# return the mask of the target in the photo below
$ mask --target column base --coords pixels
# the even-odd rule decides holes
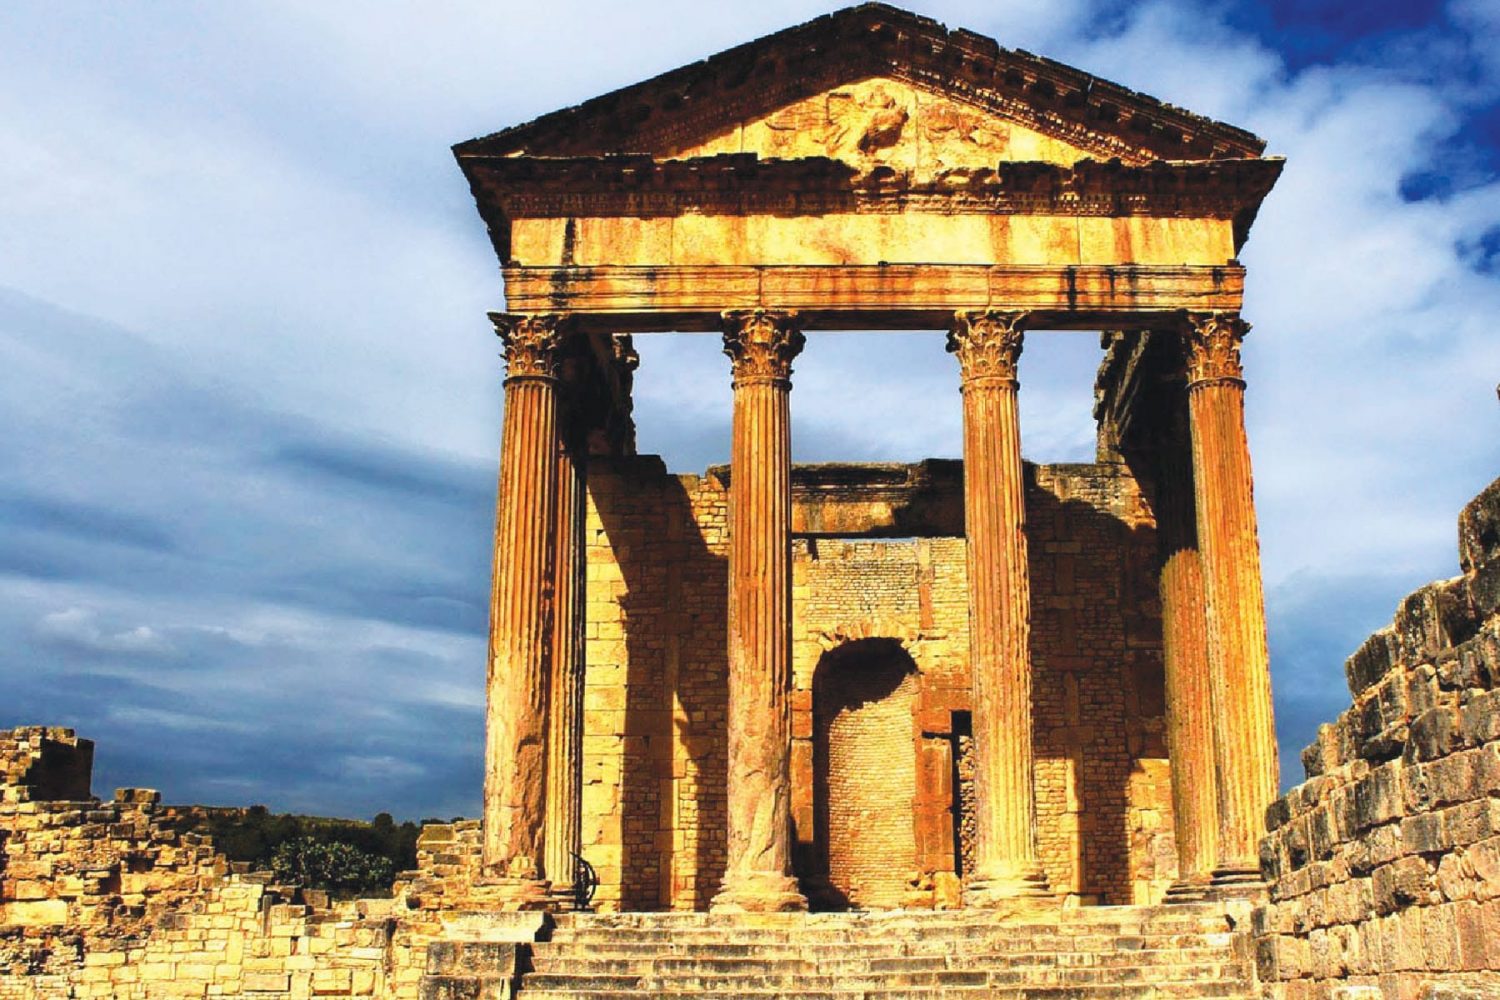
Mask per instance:
[[[586,912],[588,908],[579,907],[573,884],[568,883],[560,884],[551,884],[546,894],[548,909],[554,912]]]
[[[1206,888],[1206,899],[1214,900],[1256,899],[1266,894],[1268,887],[1262,876],[1258,866],[1232,864],[1216,868]]]
[[[471,905],[478,904],[501,911],[522,910],[543,910],[552,909],[550,883],[539,878],[486,875],[478,878],[468,886],[465,896],[466,903]]]
[[[1169,904],[1194,903],[1208,900],[1213,877],[1206,873],[1198,873],[1175,881],[1167,888],[1163,902]]]
[[[1060,900],[1050,891],[1045,874],[1038,865],[1006,873],[994,873],[978,872],[966,880],[962,892],[963,905],[967,908],[1018,910],[1045,909],[1061,905]]]
[[[728,913],[799,912],[808,910],[808,901],[800,892],[795,878],[777,873],[748,873],[735,876],[727,876],[719,892],[710,902],[710,911]]]

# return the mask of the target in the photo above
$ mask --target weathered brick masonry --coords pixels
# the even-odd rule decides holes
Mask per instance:
[[[0,977],[0,1000],[55,1000],[62,997],[120,1000],[154,1000],[161,997],[243,996],[264,998],[347,997],[416,998],[430,942],[462,932],[465,919],[489,905],[472,887],[479,860],[478,822],[425,826],[418,847],[418,870],[400,875],[392,898],[329,903],[327,894],[272,884],[268,875],[233,866],[215,852],[208,838],[179,829],[177,811],[161,806],[156,791],[121,788],[109,802],[88,797],[93,744],[62,728],[25,727],[0,733]]]
[[[928,462],[919,466],[801,466],[794,472],[793,629],[793,803],[799,871],[805,879],[861,857],[862,872],[838,871],[824,904],[943,906],[957,903],[955,809],[962,807],[963,784],[954,785],[954,754],[970,709],[967,602],[959,462]],[[724,859],[725,579],[726,469],[699,476],[671,476],[655,456],[593,461],[590,469],[583,851],[601,873],[600,906],[701,909],[717,888]],[[1156,902],[1175,874],[1163,715],[1159,616],[1155,610],[1155,544],[1150,511],[1123,464],[1027,466],[1039,849],[1052,887],[1092,902]],[[844,710],[821,719],[816,694],[824,689]],[[877,677],[893,657],[907,661],[909,676]]]

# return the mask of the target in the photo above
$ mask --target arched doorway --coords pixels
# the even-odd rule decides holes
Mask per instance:
[[[822,655],[813,675],[813,773],[814,843],[812,870],[804,876],[811,904],[824,909],[901,907],[917,862],[914,814],[917,779],[913,713],[919,685],[915,662],[897,640],[873,638],[849,642]]]

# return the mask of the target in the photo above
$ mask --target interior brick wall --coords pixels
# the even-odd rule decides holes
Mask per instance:
[[[601,872],[600,907],[703,909],[717,889],[724,860],[725,601],[728,485],[721,469],[702,476],[671,476],[657,457],[593,460],[589,474],[584,854]],[[1052,886],[1090,902],[1155,902],[1176,873],[1166,758],[1154,536],[1149,508],[1123,465],[1027,466],[1039,847]],[[916,865],[907,873],[906,905],[954,905],[957,897],[955,829],[955,716],[969,711],[967,585],[960,507],[939,504],[950,530],[914,538],[797,537],[793,565],[793,803],[800,869],[810,870],[814,824],[814,676],[825,653],[872,637],[896,641],[918,668],[905,747],[881,752],[914,762],[917,784],[912,812]],[[797,501],[794,525],[837,525],[846,537],[890,521],[855,485],[824,501]]]
[[[813,772],[811,776],[815,831],[825,855],[814,862],[815,872],[827,872],[832,899],[857,908],[894,908],[904,904],[909,880],[918,869],[914,818],[917,782],[917,757],[914,748],[914,712],[918,682],[914,663],[896,646],[875,640],[847,645],[823,658],[814,682]]]

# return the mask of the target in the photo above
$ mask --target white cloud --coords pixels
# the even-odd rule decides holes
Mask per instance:
[[[408,8],[282,2],[253,8],[158,4],[112,19],[16,4],[0,11],[0,31],[29,41],[0,67],[0,270],[11,287],[114,325],[74,323],[0,299],[0,417],[12,430],[0,458],[32,517],[0,530],[0,633],[14,638],[11,705],[59,714],[89,695],[100,725],[194,731],[194,719],[265,728],[265,742],[217,764],[249,770],[284,765],[268,748],[324,741],[348,772],[400,782],[418,767],[436,786],[444,772],[418,748],[452,744],[456,717],[477,733],[485,637],[466,614],[485,605],[486,495],[432,505],[473,469],[487,491],[498,437],[500,363],[483,312],[502,303],[496,266],[446,146],[633,81],[830,9],[815,2],[615,4],[585,0],[526,7],[447,2]],[[1500,377],[1500,284],[1461,250],[1500,226],[1500,188],[1467,161],[1458,128],[1467,105],[1500,85],[1500,9],[1493,0],[1464,0],[1451,6],[1490,78],[1430,80],[1413,73],[1404,48],[1292,74],[1266,46],[1225,26],[1216,10],[1156,1],[1124,10],[1115,33],[1089,33],[1099,9],[1084,0],[983,3],[932,3],[925,12],[1259,132],[1289,162],[1248,243],[1249,408],[1268,587],[1285,609],[1352,600],[1354,578],[1390,580],[1390,599],[1454,566],[1452,520],[1459,506],[1500,469],[1494,384]],[[938,335],[848,338],[817,334],[798,363],[793,404],[798,458],[875,460],[958,454],[960,409],[954,367]],[[712,334],[641,339],[640,439],[685,472],[728,456],[729,369]],[[1023,358],[1023,432],[1030,459],[1087,458],[1092,342],[1035,335]],[[371,466],[353,486],[335,462],[277,463],[303,435]],[[1404,201],[1402,178],[1430,170],[1477,182],[1438,199]],[[385,716],[379,747],[339,744],[347,719]],[[340,781],[304,776],[279,786],[305,804],[342,793]],[[426,455],[452,473],[408,494],[369,484],[429,475],[410,456]],[[1331,615],[1321,648],[1356,644],[1366,623]],[[1320,618],[1283,611],[1271,628],[1293,643]],[[1336,657],[1320,673],[1330,716],[1343,703]],[[90,681],[81,694],[47,688],[80,673]],[[473,762],[475,746],[446,746],[452,759]],[[1302,676],[1285,687],[1303,697],[1319,685]]]
[[[35,632],[46,640],[73,645],[93,652],[125,654],[160,654],[170,652],[172,648],[164,636],[150,626],[139,625],[118,630],[105,630],[98,625],[96,613],[88,609],[73,607],[44,615],[37,623]]]

